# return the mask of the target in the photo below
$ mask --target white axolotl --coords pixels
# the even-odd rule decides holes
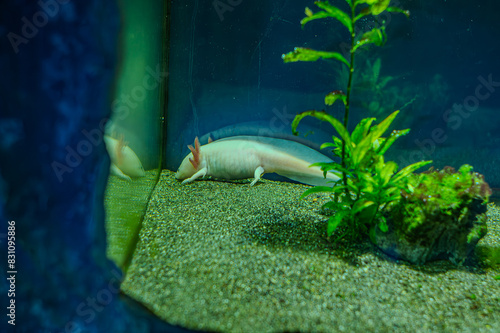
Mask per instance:
[[[339,177],[329,171],[325,178],[319,166],[309,167],[314,162],[333,162],[329,158],[313,149],[294,141],[272,138],[245,136],[236,136],[215,141],[209,140],[208,144],[201,146],[197,137],[195,139],[195,146],[187,146],[192,152],[184,158],[176,173],[176,179],[183,180],[182,184],[188,183],[205,176],[229,180],[252,178],[251,186],[255,184],[264,173],[275,173],[305,184],[333,186],[333,182],[337,181]]]

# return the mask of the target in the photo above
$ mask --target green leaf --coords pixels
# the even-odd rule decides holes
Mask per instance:
[[[350,192],[355,193],[359,193],[360,191],[358,186],[351,181],[348,180],[348,183],[347,188],[348,188]]]
[[[335,168],[339,164],[335,162],[318,162],[311,164],[309,167],[319,166],[320,167],[323,169],[330,170]]]
[[[381,216],[378,224],[379,229],[383,232],[387,232],[388,230],[387,222],[386,221],[385,217]]]
[[[395,162],[391,161],[390,161],[386,163],[382,169],[379,175],[383,182],[382,186],[383,185],[386,185],[389,181],[395,172],[397,170],[398,166]]]
[[[460,173],[465,177],[468,174],[472,172],[473,168],[471,165],[465,164],[461,166],[458,171]]]
[[[422,161],[409,165],[401,170],[393,177],[392,182],[396,183],[397,182],[401,179],[407,176],[415,171],[420,168],[433,162],[431,161]]]
[[[329,142],[325,142],[327,143],[323,143],[320,147],[320,151],[321,150],[325,148],[332,147],[337,148],[337,145],[335,143]]]
[[[371,5],[379,0],[354,0],[356,6],[357,5],[362,4],[364,3],[370,5]]]
[[[353,29],[353,25],[350,16],[338,8],[334,6],[330,5],[328,1],[316,1],[315,4],[320,8],[324,10],[330,16],[336,19],[342,23],[342,24],[348,28],[349,32],[351,32],[352,34]]]
[[[384,89],[387,84],[394,79],[394,78],[390,76],[386,76],[386,77],[381,78],[378,84],[377,85],[377,89],[381,90]]]
[[[292,130],[294,135],[298,135],[296,129],[299,123],[303,118],[307,116],[311,116],[316,118],[322,121],[326,121],[330,123],[337,131],[341,137],[346,143],[346,144],[350,146],[352,145],[350,137],[348,132],[342,124],[336,119],[332,116],[328,114],[323,111],[309,110],[296,115],[292,123]]]
[[[333,191],[331,191],[335,194],[345,193],[345,190],[350,188],[348,187],[350,186],[341,185],[337,185],[333,187]]]
[[[374,183],[365,182],[361,184],[363,185],[363,186],[361,190],[363,193],[363,195],[368,197],[372,195],[376,195],[378,191],[377,190],[374,186]]]
[[[352,208],[352,214],[355,214],[371,206],[375,205],[375,202],[365,199],[360,199],[355,202]]]
[[[372,184],[376,184],[376,182],[369,172],[363,172],[363,171],[358,173],[358,178],[362,180],[362,181],[363,186],[371,185]]]
[[[325,97],[325,104],[328,105],[333,105],[336,101],[340,99],[344,104],[345,106],[347,102],[346,97],[346,96],[342,91],[338,90],[337,90],[327,94]]]
[[[327,209],[338,210],[340,204],[332,200],[333,201],[329,201],[322,205],[321,209]]]
[[[309,166],[310,167],[312,167],[319,166],[323,172],[324,177],[326,178],[326,175],[328,171],[335,171],[330,173],[340,177],[339,174],[338,169],[343,167],[341,165],[335,162],[317,162],[319,163],[314,163]]]
[[[319,59],[334,59],[340,61],[349,67],[350,65],[348,61],[338,52],[330,52],[313,50],[308,48],[296,47],[295,46],[294,51],[282,55],[282,59],[283,59],[285,63],[291,62],[304,61],[316,61]]]
[[[302,194],[300,198],[302,199],[311,194],[318,193],[322,193],[326,192],[328,193],[332,192],[332,187],[324,186],[316,186],[307,190]]]
[[[400,197],[400,190],[405,188],[398,187],[400,186],[391,185],[391,186],[386,188],[382,191],[382,195],[386,197],[384,200],[387,203],[394,200],[398,200]]]
[[[341,201],[342,202],[337,202],[333,200],[324,204],[321,208],[322,209],[330,209],[335,211],[335,212],[340,214],[343,211],[348,211],[350,210],[350,206],[348,203]]]
[[[374,205],[367,206],[366,208],[362,210],[358,213],[357,218],[364,223],[370,222],[372,221],[375,214],[377,213],[378,209],[378,204],[374,203]]]
[[[358,124],[353,131],[351,135],[351,138],[354,143],[357,144],[361,141],[362,138],[366,137],[369,131],[370,127],[372,123],[377,118],[364,118]]]
[[[333,143],[335,148],[333,151],[336,156],[341,157],[342,151],[342,140],[337,137],[333,136],[332,137]],[[347,146],[346,149],[347,154],[350,155],[350,148],[352,147]]]
[[[375,169],[374,170],[378,179],[380,180],[380,174],[385,166],[384,156],[382,155],[371,154],[371,169]]]
[[[381,46],[385,44],[387,37],[384,26],[380,27],[382,28],[375,28],[369,31],[364,33],[359,40],[358,40],[353,48],[352,52],[354,52],[360,47],[367,44],[374,44],[377,46]]]
[[[386,10],[390,2],[390,0],[355,0],[355,5],[365,3],[369,5],[369,9],[372,15],[378,15],[384,11],[385,10]]]
[[[337,211],[334,215],[329,218],[327,228],[327,236],[331,236],[336,229],[342,222],[345,217],[348,216],[348,211]]]
[[[337,168],[341,167],[341,165],[335,162],[318,162],[310,165],[309,167],[312,167],[319,166],[322,170],[327,171],[333,170],[337,170]]]
[[[352,150],[351,155],[353,166],[355,168],[357,168],[366,155],[370,150],[372,145],[372,141],[370,139],[370,135],[361,140]]]
[[[331,173],[337,176],[342,177],[342,172],[346,174],[348,177],[352,177],[353,175],[353,173],[349,170],[345,168],[344,168],[340,165],[338,165],[338,167],[334,169],[329,170]],[[333,170],[335,171],[330,171]]]
[[[379,124],[375,126],[371,127],[370,131],[367,136],[365,132],[363,137],[352,151],[352,160],[354,167],[358,167],[365,157],[367,153],[371,151],[376,153],[376,142],[381,136],[388,128],[396,116],[399,111],[396,111],[385,119]],[[363,132],[367,127],[367,125],[370,125],[373,120],[371,120],[363,125]]]
[[[332,190],[333,193],[341,193],[345,192],[345,189],[350,187],[343,185],[337,185],[333,187]]]
[[[377,0],[379,1],[374,1],[374,2],[370,7],[371,13],[374,15],[378,15],[380,14],[387,9],[391,0]]]
[[[399,110],[398,110],[396,111],[395,111],[385,119],[379,124],[373,127],[372,128],[370,132],[371,140],[372,143],[383,135],[387,130],[399,112]]]
[[[389,12],[401,13],[405,15],[408,19],[410,15],[410,11],[408,10],[404,10],[400,8],[396,7],[388,7],[386,10]]]
[[[383,145],[386,140],[386,138],[380,137],[374,141],[372,145],[372,150],[373,148],[374,152],[377,152],[379,148]]]
[[[332,16],[327,13],[328,12],[321,11],[314,13],[308,8],[306,6],[306,12],[305,10],[306,17],[301,20],[300,23],[302,27],[303,28],[305,24],[313,20],[325,18],[329,18]]]
[[[376,153],[383,155],[392,145],[398,138],[407,134],[410,132],[410,129],[406,129],[404,130],[393,130],[390,135],[383,143],[379,148]]]

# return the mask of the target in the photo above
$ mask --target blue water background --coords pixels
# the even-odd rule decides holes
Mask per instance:
[[[195,136],[207,138],[209,132],[215,138],[240,134],[291,137],[290,123],[296,113],[311,109],[324,109],[323,98],[326,93],[338,89],[345,90],[345,82],[339,82],[339,63],[332,61],[284,64],[280,56],[297,46],[329,51],[339,51],[349,36],[346,28],[333,19],[312,21],[302,29],[299,23],[307,5],[314,11],[320,10],[311,2],[283,0],[256,3],[243,1],[222,2],[228,6],[215,6],[217,2],[201,1],[173,4],[170,48],[168,121],[166,167],[175,170],[188,151],[187,144],[192,144]],[[458,167],[464,163],[472,164],[476,170],[485,174],[492,185],[500,187],[500,178],[495,171],[500,158],[500,114],[500,85],[477,88],[485,81],[500,82],[498,59],[500,44],[496,41],[500,26],[496,13],[500,7],[496,1],[440,1],[400,1],[400,6],[411,11],[410,19],[400,14],[386,15],[388,41],[384,47],[370,47],[357,54],[358,71],[366,70],[366,62],[381,58],[381,76],[395,76],[388,86],[406,87],[415,92],[415,101],[404,107],[394,124],[394,128],[412,128],[411,133],[400,141],[388,155],[402,166],[423,159],[432,159],[438,168],[448,165]],[[312,145],[324,142],[334,133],[328,124],[308,118],[298,130]],[[362,118],[373,116],[362,104],[371,102],[362,92],[354,90],[350,122],[350,129]],[[344,115],[341,104],[325,108],[339,119]],[[368,30],[374,22],[366,19],[360,29]],[[344,0],[330,2],[346,9]],[[469,108],[462,112],[452,109],[454,105]],[[478,88],[482,99],[476,98]],[[437,75],[440,85],[435,87]]]

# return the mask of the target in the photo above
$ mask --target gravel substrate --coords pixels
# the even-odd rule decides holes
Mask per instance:
[[[129,259],[129,257],[134,249],[137,234],[140,229],[140,223],[146,211],[149,197],[155,186],[158,170],[151,170],[146,172],[146,176],[129,181],[124,180],[112,174],[108,177],[108,182],[105,193],[105,200],[106,218],[105,223],[107,235],[107,257],[114,261],[117,266],[123,269]]]
[[[227,332],[500,332],[500,268],[498,264],[486,265],[482,262],[458,267],[444,261],[418,266],[393,261],[365,245],[355,249],[337,248],[325,239],[325,217],[319,209],[327,198],[321,195],[314,195],[300,201],[299,196],[307,187],[303,185],[265,181],[249,187],[250,180],[234,182],[198,181],[182,186],[170,171],[163,171],[149,204],[137,248],[122,288],[123,292],[142,303],[159,317],[170,323],[193,329]],[[480,247],[500,247],[500,211],[493,205],[489,206],[488,235],[479,243]]]

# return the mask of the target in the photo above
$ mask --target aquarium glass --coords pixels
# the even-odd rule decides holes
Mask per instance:
[[[143,2],[134,0],[119,0],[121,19],[121,31],[119,37],[119,56],[115,83],[111,117],[107,124],[105,140],[111,164],[106,195],[106,225],[108,237],[108,256],[120,267],[125,269],[134,250],[143,217],[145,213],[150,194],[157,180],[162,158],[162,147],[167,77],[167,55],[166,4],[162,1],[151,1],[146,7]]]

